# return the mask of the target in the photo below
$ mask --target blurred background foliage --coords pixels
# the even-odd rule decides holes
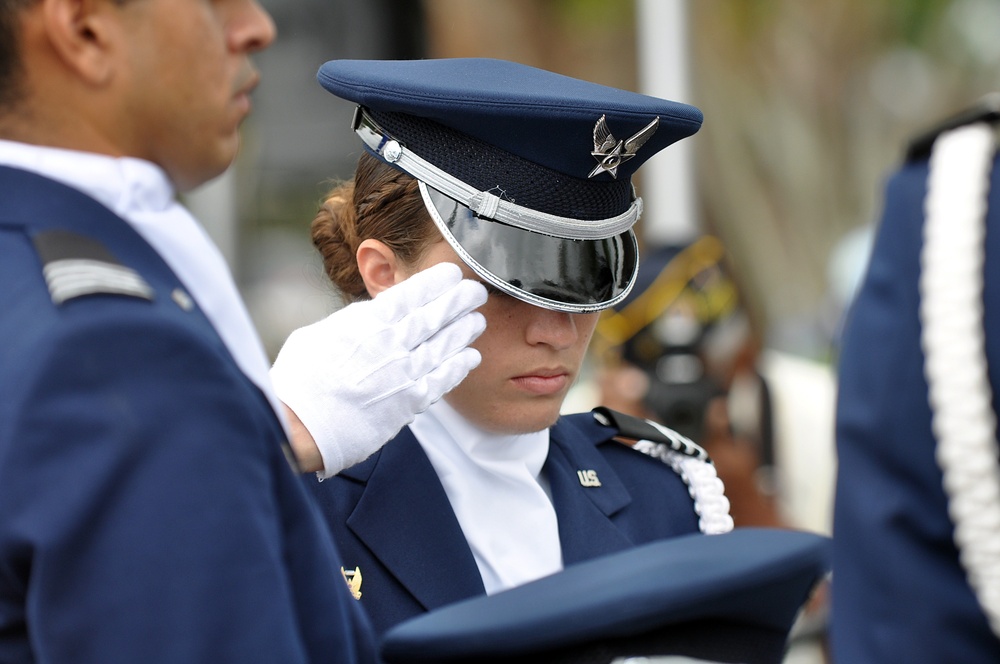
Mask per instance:
[[[864,231],[878,219],[882,182],[899,161],[908,138],[1000,86],[1000,2],[985,0],[668,0],[683,2],[689,59],[689,101],[705,111],[704,129],[691,139],[697,198],[697,228],[722,238],[763,345],[817,359],[830,359],[845,301],[864,260]],[[255,94],[255,115],[245,127],[242,156],[230,176],[192,197],[192,204],[226,250],[269,350],[275,352],[289,330],[320,317],[337,306],[308,241],[308,223],[330,181],[350,177],[360,147],[347,127],[352,109],[321,90],[313,78],[320,63],[335,58],[501,57],[609,85],[637,90],[641,66],[636,46],[637,0],[264,0],[280,30],[276,45],[256,58],[265,81]],[[231,219],[217,212],[219,197],[233,201]]]
[[[700,0],[690,3],[694,100],[706,112],[706,123],[697,140],[698,182],[704,225],[724,239],[769,344],[820,358],[827,352],[841,314],[850,275],[830,257],[849,232],[877,221],[883,179],[899,161],[907,138],[997,88],[1000,77],[1000,4],[987,0],[817,0],[805,3],[788,0]]]

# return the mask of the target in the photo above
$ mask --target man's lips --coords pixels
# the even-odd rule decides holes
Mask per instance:
[[[255,71],[249,73],[241,82],[234,94],[234,100],[241,113],[245,115],[250,112],[251,106],[250,96],[260,82],[260,76]]]
[[[248,95],[253,92],[260,82],[260,74],[254,68],[248,68],[242,72],[237,83],[234,87],[236,95]]]

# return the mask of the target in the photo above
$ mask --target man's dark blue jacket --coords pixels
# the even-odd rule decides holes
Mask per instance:
[[[0,167],[0,661],[80,664],[365,662],[374,660],[370,626],[348,593],[333,545],[283,450],[283,429],[264,396],[243,374],[204,315],[178,294],[184,287],[151,247],[123,220],[81,193],[36,175]],[[59,296],[78,294],[56,305],[42,271],[57,266]],[[86,276],[74,284],[71,267],[78,258]]]

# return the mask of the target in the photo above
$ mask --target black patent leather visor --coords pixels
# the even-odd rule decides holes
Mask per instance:
[[[528,231],[478,216],[467,207],[420,181],[420,188],[425,205],[442,234],[464,262],[487,283],[518,299],[543,308],[572,313],[589,313],[612,307],[626,297],[635,280],[638,263],[637,241],[632,229],[609,238],[594,240],[580,240],[560,238]]]

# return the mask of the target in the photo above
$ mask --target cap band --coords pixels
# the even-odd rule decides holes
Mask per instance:
[[[407,149],[378,125],[368,112],[360,104],[355,111],[353,129],[368,147],[383,159],[466,206],[480,216],[491,219],[525,230],[559,238],[579,240],[598,240],[614,237],[631,229],[641,216],[643,207],[641,198],[634,196],[628,209],[620,215],[600,220],[582,220],[540,212],[502,199],[490,192],[480,190],[454,177]]]

